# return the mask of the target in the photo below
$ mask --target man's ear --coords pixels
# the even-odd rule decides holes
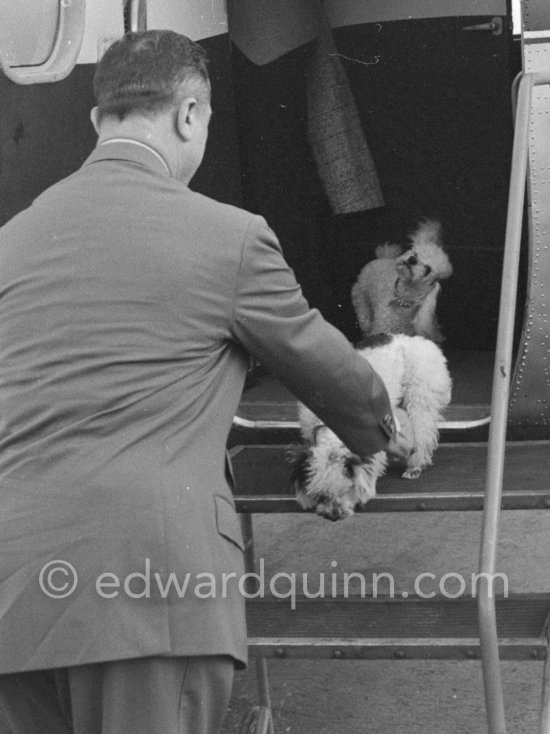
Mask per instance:
[[[98,136],[99,136],[99,129],[100,125],[99,116],[99,112],[98,107],[93,107],[90,112],[90,118],[94,128]]]
[[[192,137],[197,111],[197,100],[193,97],[186,97],[180,104],[177,110],[176,119],[176,124],[177,132],[183,140],[188,140]]]

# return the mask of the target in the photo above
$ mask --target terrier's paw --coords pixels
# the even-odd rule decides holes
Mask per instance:
[[[416,479],[420,477],[422,473],[422,469],[420,468],[410,468],[402,474],[402,478],[409,479]]]

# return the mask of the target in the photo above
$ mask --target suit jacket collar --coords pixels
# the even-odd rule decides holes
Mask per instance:
[[[171,176],[168,165],[160,154],[152,148],[145,144],[138,141],[120,139],[116,139],[111,141],[106,141],[98,145],[83,164],[86,165],[104,160],[124,160],[134,162],[142,165],[164,176]]]

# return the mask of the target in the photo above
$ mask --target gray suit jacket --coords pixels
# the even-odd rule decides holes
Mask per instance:
[[[387,446],[391,411],[383,385],[364,360],[357,356],[342,335],[308,307],[273,235],[262,218],[198,195],[168,176],[161,160],[147,147],[124,142],[99,145],[80,170],[51,188],[0,230],[0,672],[46,668],[149,655],[229,654],[239,663],[246,660],[244,605],[238,581],[243,572],[241,531],[224,468],[225,444],[240,397],[250,351],[331,426],[353,450],[365,456]]]

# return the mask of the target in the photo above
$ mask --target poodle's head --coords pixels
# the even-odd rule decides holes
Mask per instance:
[[[418,243],[409,249],[397,259],[396,266],[400,275],[406,282],[431,285],[437,281],[450,277],[453,271],[452,266],[448,257],[441,247],[432,243]]]
[[[396,265],[400,276],[407,282],[411,284],[425,284],[429,286],[438,281],[452,276],[453,268],[447,255],[441,246],[441,226],[439,222],[424,219],[411,237],[411,245],[402,255],[397,258]]]

